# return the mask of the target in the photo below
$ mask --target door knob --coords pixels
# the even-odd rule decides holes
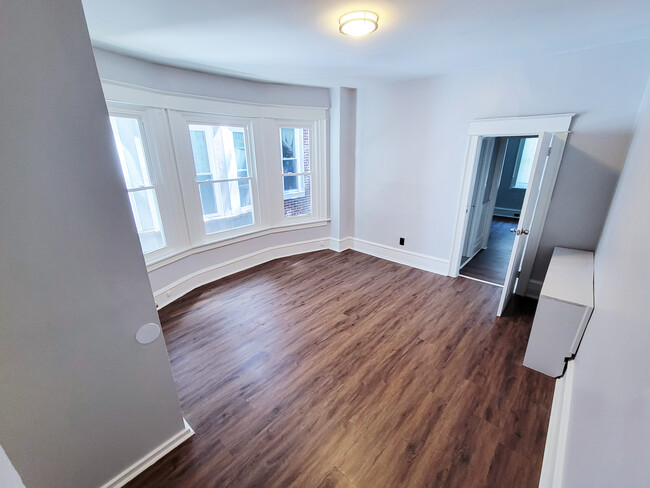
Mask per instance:
[[[528,235],[529,234],[529,230],[522,230],[521,233],[525,235]]]
[[[511,227],[510,232],[514,232],[513,233],[517,231],[517,229],[516,228],[512,228]]]

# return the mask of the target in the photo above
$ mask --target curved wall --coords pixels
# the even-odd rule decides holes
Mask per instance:
[[[159,264],[148,266],[149,278],[156,302],[160,308],[197,287],[238,271],[276,258],[330,247],[330,222],[322,222],[292,227],[288,229],[275,229],[250,236],[236,238],[182,252],[178,259],[168,259]],[[330,108],[330,89],[322,88],[264,83],[226,77],[160,65],[101,50],[95,49],[95,57],[101,80],[132,85],[149,89],[186,95],[199,96],[257,104],[280,106]]]

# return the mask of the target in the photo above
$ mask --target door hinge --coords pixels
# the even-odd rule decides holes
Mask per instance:
[[[550,156],[551,155],[552,147],[553,146],[549,146],[547,153],[547,156]]]
[[[521,274],[521,271],[517,271],[516,276],[516,278],[519,278]]]

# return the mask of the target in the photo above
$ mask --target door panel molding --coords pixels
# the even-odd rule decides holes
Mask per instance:
[[[524,254],[519,278],[515,289],[515,293],[523,296],[527,295],[530,279],[535,258],[536,258],[552,195],[555,185],[560,165],[567,139],[568,133],[555,133],[553,139],[550,153],[546,165],[545,172],[540,191],[534,217],[531,224],[526,246],[526,251]]]

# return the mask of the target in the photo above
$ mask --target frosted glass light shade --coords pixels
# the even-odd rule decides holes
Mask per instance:
[[[350,36],[361,36],[369,34],[375,31],[378,26],[378,14],[373,12],[363,10],[365,11],[355,11],[347,13],[340,17],[339,22],[339,30],[342,34]]]

